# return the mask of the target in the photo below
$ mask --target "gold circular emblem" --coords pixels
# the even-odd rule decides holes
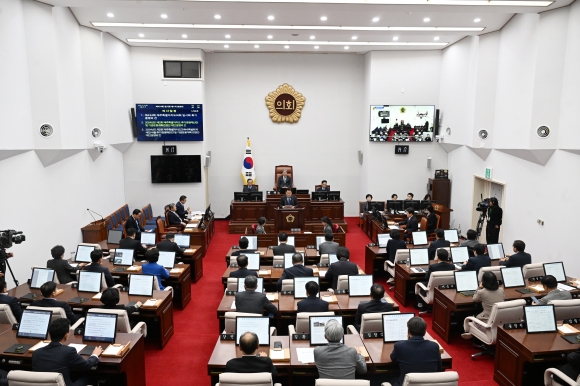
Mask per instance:
[[[288,223],[293,223],[295,219],[295,218],[292,214],[288,214],[290,215],[286,216],[286,219]]]
[[[406,112],[406,108],[405,107],[401,107],[400,110],[401,113],[405,113]]]
[[[277,88],[274,92],[269,93],[265,99],[267,108],[269,109],[269,115],[273,122],[278,123],[286,122],[291,123],[298,122],[301,116],[301,112],[305,102],[305,98],[302,94],[297,92],[293,87],[287,84],[283,84]]]

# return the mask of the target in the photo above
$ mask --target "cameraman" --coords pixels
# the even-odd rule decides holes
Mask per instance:
[[[486,244],[498,244],[499,240],[500,227],[502,224],[503,211],[501,207],[499,207],[498,201],[496,197],[490,198],[488,213],[488,217],[486,229]]]

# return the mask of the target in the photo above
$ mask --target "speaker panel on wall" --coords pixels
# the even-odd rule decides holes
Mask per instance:
[[[434,135],[439,135],[439,130],[440,110],[438,109],[436,109],[435,113],[434,130]]]
[[[131,108],[130,111],[130,117],[132,129],[133,137],[136,138],[138,137],[137,122],[135,110],[135,108]]]

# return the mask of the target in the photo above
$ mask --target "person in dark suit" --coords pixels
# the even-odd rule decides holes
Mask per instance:
[[[522,267],[527,264],[532,264],[531,254],[524,252],[525,248],[525,243],[520,240],[515,240],[513,244],[513,250],[515,254],[508,256],[504,258],[500,259],[500,265],[508,267]]]
[[[287,188],[289,189],[293,187],[293,183],[292,179],[288,174],[286,169],[284,169],[281,176],[278,178],[277,185],[278,190],[281,188]]]
[[[478,276],[479,270],[483,267],[487,267],[491,266],[491,260],[489,256],[485,252],[485,246],[482,244],[477,244],[474,249],[474,257],[469,258],[462,266],[461,271],[475,271]]]
[[[138,301],[135,305],[126,306],[123,304],[118,304],[120,300],[119,290],[115,287],[111,287],[104,290],[100,299],[103,304],[100,308],[109,309],[117,309],[126,310],[128,315],[138,311],[141,306],[142,306],[142,302]]]
[[[278,280],[276,285],[279,292],[282,288],[282,281],[288,279],[292,279],[295,277],[314,277],[313,270],[304,266],[304,261],[303,257],[301,253],[295,253],[292,257],[293,266],[285,269],[279,280]]]
[[[249,240],[244,236],[239,239],[238,243],[239,249],[233,252],[232,252],[231,256],[237,256],[241,254],[250,253],[254,253],[257,251],[249,249],[248,248],[249,244]]]
[[[43,299],[34,300],[31,304],[31,306],[40,307],[59,307],[64,310],[68,320],[73,325],[79,318],[73,312],[70,306],[65,302],[56,300],[56,291],[57,287],[56,283],[52,282],[47,282],[41,285],[40,290],[43,296]]]
[[[76,349],[65,344],[69,336],[70,322],[66,319],[57,319],[50,324],[48,330],[51,340],[47,346],[35,350],[32,355],[32,370],[38,372],[54,372],[62,374],[66,385],[69,386],[86,386],[89,378],[84,376],[73,381],[71,377],[71,370],[88,372],[99,363],[99,357],[103,350],[101,346],[95,347],[90,357],[86,361],[82,356],[78,354]]]
[[[170,204],[170,209],[167,213],[167,219],[170,226],[183,227],[186,225],[181,218],[176,212],[177,206],[173,203]]]
[[[190,209],[190,207],[185,208],[185,204],[187,200],[187,198],[185,195],[181,195],[178,202],[176,204],[176,212],[180,218],[184,221],[186,218]]]
[[[576,380],[580,374],[580,348],[577,351],[567,354],[566,359],[567,363],[557,368],[572,380]],[[557,376],[553,374],[553,380],[557,382],[561,385],[567,384],[567,382],[562,380]]]
[[[333,241],[334,236],[332,232],[326,232],[325,235],[325,241],[319,244],[319,253],[320,255],[325,254],[336,254],[337,248],[338,250],[339,245],[338,243]]]
[[[406,210],[407,214],[407,218],[403,221],[399,222],[399,225],[404,225],[405,227],[405,239],[411,239],[412,237],[412,232],[414,232],[418,231],[419,227],[418,221],[416,217],[414,216],[414,212],[413,208],[407,208]]]
[[[327,312],[329,308],[329,303],[323,300],[318,297],[319,289],[319,285],[314,281],[310,281],[305,284],[306,293],[308,297],[304,299],[297,302],[297,312]]]
[[[338,277],[341,275],[358,275],[358,267],[356,264],[349,261],[350,254],[349,250],[345,247],[340,246],[337,250],[337,253],[336,253],[338,261],[330,265],[330,266],[326,273],[326,278],[331,285],[332,289],[336,290],[337,288]]]
[[[426,233],[430,233],[434,232],[437,226],[438,219],[435,213],[434,214],[434,209],[432,205],[428,205],[426,209],[427,213],[427,224]]]
[[[58,245],[51,249],[52,260],[48,260],[46,265],[48,269],[49,268],[54,270],[57,276],[58,280],[61,284],[66,284],[75,280],[70,276],[70,273],[75,273],[82,267],[84,267],[85,263],[80,263],[77,267],[73,267],[67,262],[69,261],[63,259],[65,251],[65,247]]]
[[[362,321],[362,315],[368,313],[373,313],[390,312],[393,308],[391,304],[387,302],[383,302],[382,300],[384,297],[385,291],[384,287],[380,284],[374,284],[370,289],[370,293],[372,298],[370,301],[362,303],[362,301],[358,306],[354,326],[360,332],[361,325]]]
[[[0,304],[5,304],[9,305],[12,312],[18,323],[20,323],[22,315],[22,308],[16,297],[9,296],[7,293],[7,285],[4,277],[0,277]]]
[[[257,373],[266,372],[272,374],[272,379],[276,376],[277,372],[272,360],[267,356],[266,352],[263,351],[258,354],[256,352],[259,346],[259,340],[257,335],[252,332],[245,332],[240,338],[239,346],[243,353],[241,358],[234,358],[229,360],[226,364],[225,371],[233,373]]]
[[[286,232],[280,232],[278,236],[278,239],[280,244],[278,246],[274,246],[273,249],[273,255],[276,256],[282,256],[286,253],[295,253],[296,251],[295,246],[287,244],[287,242],[288,236]]]
[[[487,212],[488,218],[486,228],[486,240],[487,244],[496,244],[499,242],[499,238],[500,228],[502,224],[503,210],[499,205],[498,201],[496,197],[492,197],[489,203],[488,214]]]
[[[108,268],[102,266],[102,261],[103,253],[101,249],[96,249],[91,252],[91,259],[92,263],[86,266],[85,266],[84,270],[91,272],[95,272],[104,273],[106,283],[108,287],[113,287],[115,284],[114,280]]]
[[[426,280],[425,284],[427,284],[429,281],[431,273],[441,271],[451,271],[455,270],[455,266],[452,262],[451,257],[448,251],[444,249],[439,249],[436,253],[439,263],[433,264],[430,265],[428,270],[426,274]]]
[[[234,271],[231,271],[229,277],[232,277],[242,279],[248,276],[253,276],[258,277],[257,272],[253,271],[247,269],[248,263],[248,257],[245,255],[237,255],[236,260],[238,265],[238,269]]]
[[[438,344],[434,342],[423,339],[426,332],[427,324],[421,317],[412,317],[407,323],[409,340],[396,342],[390,357],[393,363],[399,364],[400,372],[398,386],[402,385],[406,374],[411,373],[430,373],[443,371],[441,357]]]
[[[176,236],[172,233],[168,233],[165,240],[158,243],[156,248],[160,251],[175,252],[176,261],[184,256],[184,250],[179,247],[174,241]]]
[[[258,278],[254,276],[247,276],[244,280],[244,285],[245,291],[237,292],[235,296],[236,312],[242,312],[259,314],[263,314],[264,310],[269,314],[276,314],[278,311],[277,307],[272,304],[264,293],[256,292]]]
[[[119,249],[133,250],[135,254],[144,255],[147,250],[146,244],[141,244],[136,238],[136,229],[132,228],[128,228],[126,232],[126,238],[120,240],[119,245]]]
[[[131,216],[128,217],[125,223],[125,231],[126,231],[131,228],[135,229],[136,231],[136,235],[135,239],[139,241],[141,237],[141,233],[143,230],[140,224],[139,218],[138,217],[141,212],[142,211],[138,209],[134,209]]]
[[[450,247],[450,242],[446,240],[445,239],[445,235],[444,230],[440,229],[436,229],[435,232],[436,236],[436,240],[432,242],[431,243],[428,248],[429,261],[430,260],[434,260],[437,249],[440,248]]]
[[[323,230],[322,232],[326,234],[327,233],[332,233],[333,231],[333,225],[331,221],[327,216],[323,216],[321,219]]]
[[[291,189],[287,189],[285,195],[280,200],[279,207],[290,207],[295,208],[293,207],[298,207],[298,203],[297,198],[293,195]]]
[[[258,190],[256,186],[254,185],[253,184],[253,178],[252,180],[251,178],[247,180],[247,186],[246,184],[243,188],[243,192],[257,192]]]
[[[327,181],[322,179],[321,186],[316,189],[316,191],[326,192],[330,191],[330,190],[327,185]]]
[[[373,197],[371,194],[367,194],[365,197],[365,201],[362,206],[362,212],[364,213],[369,212],[373,209],[372,208],[370,205],[373,199]]]
[[[400,239],[401,234],[398,229],[394,229],[389,232],[391,237],[387,243],[386,249],[387,253],[387,257],[391,262],[395,262],[396,251],[400,249],[406,249],[406,243]]]

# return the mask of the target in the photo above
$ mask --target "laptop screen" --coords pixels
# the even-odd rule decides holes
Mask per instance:
[[[91,252],[96,248],[93,246],[77,245],[77,250],[75,256],[75,262],[86,262],[91,263],[92,261],[90,257]]]
[[[129,283],[129,295],[146,296],[150,297],[153,295],[153,291],[154,275],[131,275]]]
[[[356,275],[352,276],[348,275],[349,295],[352,296],[370,296],[370,289],[373,284],[373,275]]]
[[[46,339],[48,334],[48,329],[51,319],[52,311],[46,310],[31,310],[27,309],[23,311],[20,323],[18,328],[17,337],[21,338]]]
[[[289,268],[293,266],[292,259],[292,255],[293,257],[294,253],[285,253],[284,256],[284,269]],[[304,253],[298,252],[296,252],[301,254],[303,259],[302,265],[304,265]]]
[[[99,293],[101,289],[102,279],[103,273],[97,272],[79,271],[78,280],[78,292],[86,292]]]
[[[452,247],[450,249],[453,262],[454,263],[462,263],[468,260],[469,256],[467,247]]]
[[[263,278],[257,278],[257,287],[255,291],[255,292],[262,293],[263,291]],[[244,282],[245,284],[245,279],[239,278],[238,281],[238,292],[243,292],[245,291]]]
[[[521,267],[512,267],[508,268],[504,267],[499,270],[501,270],[502,280],[505,288],[521,287],[525,286],[524,278]]]
[[[86,315],[83,339],[85,341],[102,342],[114,344],[117,330],[117,315],[113,314],[93,312],[90,312]]]
[[[551,263],[544,263],[544,269],[545,275],[551,275],[555,277],[558,282],[565,283],[567,282],[566,277],[565,271],[564,270],[564,266],[562,262],[555,262]]]
[[[133,250],[125,249],[117,249],[115,250],[114,259],[114,265],[127,266],[131,266],[133,263],[133,256],[134,252]]]
[[[120,241],[123,237],[123,231],[121,230],[114,230],[112,229],[108,231],[107,243],[110,244],[119,244]]]
[[[418,245],[426,245],[428,244],[427,235],[425,231],[420,231],[416,232],[412,232],[413,236],[413,245],[417,246]]]
[[[305,286],[307,282],[313,281],[319,284],[319,277],[295,277],[294,280],[294,296],[296,299],[300,299],[308,297]],[[320,297],[320,292],[318,292],[317,296]]]
[[[337,255],[335,254],[329,254],[329,265],[334,263],[338,261]]]
[[[174,240],[177,245],[181,248],[189,248],[190,246],[190,235],[182,234],[175,234],[175,238]]]
[[[143,232],[142,234],[141,232],[141,240],[140,238],[141,243],[147,245],[147,246],[151,246],[156,244],[156,234],[154,233]]]
[[[295,236],[288,236],[287,239],[286,244],[290,245],[295,246]],[[278,245],[280,245],[280,241],[278,239]]]
[[[487,249],[489,256],[491,260],[495,260],[506,257],[505,256],[504,250],[503,248],[503,244],[499,243],[500,244],[489,244],[487,245]]]
[[[387,246],[388,241],[391,238],[389,233],[383,233],[377,235],[378,239],[378,243],[380,248],[383,248]]]
[[[245,253],[245,257],[246,255],[248,259],[248,264],[247,269],[257,271],[260,269],[260,254],[258,253]]]
[[[475,291],[478,287],[477,272],[475,271],[454,271],[456,288],[457,292],[471,291]]]
[[[414,313],[396,313],[394,314],[386,314],[382,315],[383,327],[383,333],[384,343],[388,343],[392,342],[403,341],[408,339],[408,329],[407,324],[408,320],[415,316]]]
[[[524,310],[526,325],[526,332],[529,333],[555,332],[557,328],[554,305],[550,304],[551,305],[524,306]]]
[[[30,288],[39,288],[45,283],[50,281],[54,281],[55,271],[51,269],[43,268],[33,268],[32,276],[31,281]]]
[[[421,265],[428,265],[429,263],[428,249],[410,249],[409,251],[410,259],[410,263],[412,266]]]
[[[246,237],[248,240],[248,248],[246,249],[253,250],[257,250],[258,248],[258,240],[257,236],[240,236],[242,237]]]
[[[445,240],[449,241],[451,243],[456,243],[459,241],[457,232],[455,229],[452,229],[448,230],[444,230],[445,238]]]
[[[316,249],[319,250],[319,245],[324,242],[325,242],[325,236],[316,236]]]
[[[161,251],[159,251],[159,257],[158,264],[159,264],[168,269],[172,269],[174,266],[175,256],[175,252]]]
[[[270,345],[270,338],[269,317],[264,317],[238,316],[236,319],[236,345],[239,345],[239,342],[242,335],[247,332],[252,332],[256,334],[258,338],[259,345]]]
[[[342,316],[337,316],[310,316],[310,324],[309,322],[310,330],[310,345],[320,345],[329,344],[325,337],[325,333],[324,332],[326,324],[331,320],[336,320],[342,328]],[[342,338],[340,343],[344,343],[344,338]]]

